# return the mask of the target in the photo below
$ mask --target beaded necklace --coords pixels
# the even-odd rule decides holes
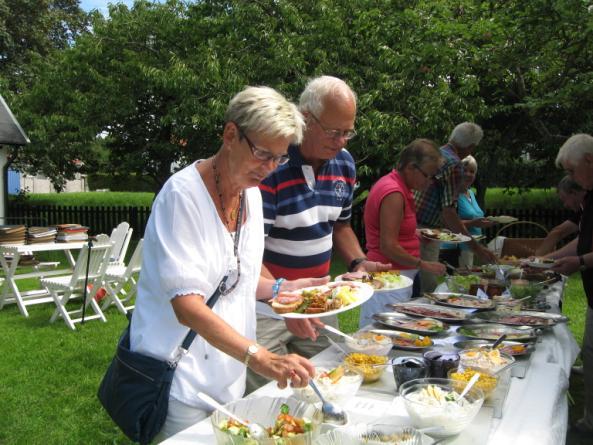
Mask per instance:
[[[212,167],[214,174],[215,183],[216,191],[218,195],[224,220],[228,230],[232,232],[232,228],[231,224],[235,223],[237,219],[237,215],[239,208],[242,204],[243,196],[243,191],[239,195],[239,205],[232,209],[230,213],[230,221],[228,217],[227,219],[227,214],[222,193],[220,187],[220,174],[216,166],[217,154],[212,160]]]
[[[229,273],[225,276],[219,285],[219,290],[222,295],[226,295],[233,291],[238,284],[241,274],[241,264],[238,249],[242,222],[244,209],[244,193],[242,190],[239,196],[238,216],[235,213],[235,219],[231,213],[231,219],[236,220],[235,233],[233,237],[229,232],[229,235],[233,241],[233,252],[236,259],[237,275],[235,282],[230,287],[227,283]],[[220,181],[220,175],[216,167],[216,155],[213,159],[212,166],[215,178],[215,184],[217,193],[219,197],[223,214],[228,231],[232,231],[230,224],[226,216],[226,212],[219,183]],[[234,212],[238,212],[236,208]]]

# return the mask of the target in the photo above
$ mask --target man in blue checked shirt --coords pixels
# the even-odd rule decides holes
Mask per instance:
[[[463,165],[461,160],[472,153],[481,141],[483,134],[482,128],[477,124],[469,122],[463,122],[454,128],[447,144],[440,148],[445,163],[433,178],[433,182],[426,191],[415,192],[417,219],[420,228],[448,229],[455,233],[471,236],[458,216],[457,207],[458,197],[462,189],[463,177]],[[421,245],[421,259],[425,261],[438,261],[440,246],[440,242],[423,239]],[[488,263],[496,262],[496,255],[473,239],[469,243],[469,247],[481,258]],[[423,292],[432,292],[437,285],[436,276],[420,270],[421,287]]]

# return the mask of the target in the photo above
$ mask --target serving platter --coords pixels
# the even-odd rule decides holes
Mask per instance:
[[[540,269],[549,269],[555,266],[555,260],[550,259],[536,258],[532,260],[522,261],[521,264],[526,265],[533,268]]]
[[[395,348],[404,350],[415,351],[420,351],[425,349],[434,345],[434,343],[430,337],[407,332],[401,332],[393,330],[379,329],[371,329],[370,332],[390,337]],[[417,340],[421,341],[425,340],[426,344],[418,345],[412,343]]]
[[[518,221],[518,218],[506,215],[500,215],[498,216],[490,216],[486,217],[486,219],[492,222],[498,223],[501,224],[507,224]]]
[[[335,309],[322,312],[309,313],[291,312],[276,314],[286,318],[302,319],[313,318],[320,318],[338,314],[352,309],[359,306],[372,297],[374,291],[372,287],[366,283],[352,282],[347,284],[355,290],[354,294],[356,299],[348,304]],[[320,290],[324,292],[329,288],[336,288],[345,283],[340,283],[330,282],[325,285],[304,288],[291,292],[302,293],[308,291]]]
[[[496,340],[503,334],[505,334],[508,340],[523,342],[531,342],[537,339],[536,330],[529,326],[513,327],[505,325],[491,323],[493,324],[478,324],[466,326],[461,326],[456,329],[457,334],[473,339]]]
[[[371,286],[375,292],[385,292],[409,288],[413,285],[413,280],[406,276],[400,274],[399,271],[391,270],[392,271],[378,272],[351,272],[336,276],[335,281],[337,282],[348,281],[365,283]]]
[[[384,312],[384,313],[373,314],[373,319],[381,325],[396,329],[402,331],[422,335],[437,335],[443,332],[446,332],[449,327],[447,324],[442,322],[442,321],[430,318],[412,318],[398,312]]]
[[[469,319],[469,314],[461,310],[443,307],[430,304],[412,303],[397,303],[385,305],[391,308],[398,312],[415,317],[427,317],[432,318],[446,322],[460,323]]]
[[[503,341],[498,348],[501,351],[513,357],[529,356],[536,347],[532,343],[524,343],[516,341]],[[486,347],[486,348],[491,347],[494,342],[493,340],[465,340],[454,343],[454,347],[458,349],[470,349]]]
[[[432,293],[425,293],[424,296],[429,299],[440,305],[454,308],[469,309],[474,309],[477,311],[481,311],[492,310],[496,308],[496,302],[489,299],[486,300],[477,298],[476,296],[466,294],[447,292],[434,292]]]
[[[511,312],[497,312],[476,314],[475,318],[492,323],[495,323],[512,326],[528,326],[536,328],[540,328],[553,326],[558,323],[568,321],[567,317],[559,314],[534,311],[516,311]]]
[[[463,234],[457,233],[453,233],[448,230],[444,229],[430,229],[426,228],[420,230],[421,235],[425,238],[430,240],[455,244],[459,244],[468,242],[472,240],[472,238]]]

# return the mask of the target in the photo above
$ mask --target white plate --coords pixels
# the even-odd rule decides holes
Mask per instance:
[[[351,282],[354,285],[359,288],[357,294],[358,297],[356,301],[346,306],[342,306],[341,308],[321,313],[312,314],[296,313],[293,312],[281,314],[275,314],[286,318],[302,319],[313,318],[320,318],[338,314],[352,309],[362,304],[366,301],[371,298],[374,292],[373,288],[369,285],[365,283]],[[317,288],[324,286],[314,286],[297,290],[297,292]]]
[[[555,265],[555,261],[553,262],[546,262],[538,261],[537,259],[533,261],[529,261],[521,262],[521,264],[523,264],[533,268],[547,269],[551,268]]]
[[[456,233],[451,233],[449,234],[455,236],[454,240],[443,240],[429,236],[429,235],[434,234],[435,230],[440,231],[442,230],[434,229],[436,230],[430,229],[421,229],[420,232],[424,238],[432,241],[436,241],[444,243],[459,244],[468,242],[472,240],[472,238],[468,236],[462,234]]]
[[[413,280],[406,276],[400,274],[400,281],[397,285],[397,287],[385,287],[378,289],[374,288],[370,283],[369,285],[373,288],[374,292],[386,292],[396,290],[410,288],[413,284]],[[336,276],[335,281],[338,282],[344,281],[342,277],[345,274],[341,274],[343,275]],[[360,281],[354,280],[346,280],[352,282],[358,282]],[[364,283],[367,284],[369,283]]]
[[[500,215],[498,216],[489,216],[485,219],[487,219],[492,222],[503,224],[506,224],[518,221],[518,218],[510,216],[504,215]]]

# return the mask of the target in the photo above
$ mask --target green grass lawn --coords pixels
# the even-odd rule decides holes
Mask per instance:
[[[96,394],[99,383],[113,355],[118,337],[127,323],[126,318],[111,307],[106,313],[108,323],[93,320],[82,325],[78,324],[75,332],[70,331],[62,321],[50,324],[49,319],[53,310],[53,305],[45,304],[37,306],[29,306],[30,318],[23,318],[15,305],[6,306],[0,313],[0,336],[3,340],[0,344],[0,382],[0,444],[125,444],[130,443],[118,430],[100,406]],[[570,326],[579,342],[582,338],[584,297],[579,277],[570,278],[566,293],[564,311],[571,319]],[[353,310],[340,315],[340,327],[347,332],[356,331],[358,323],[358,310]],[[582,408],[582,398],[577,394],[572,395],[578,405],[571,408],[571,415],[577,416]],[[336,260],[331,275],[343,272],[345,266]],[[28,280],[26,288],[35,288],[39,284],[34,280]],[[577,392],[582,390],[582,382],[570,388]]]
[[[525,192],[519,193],[517,189],[489,188],[486,193],[485,202],[485,207],[491,209],[518,209],[541,208],[561,208],[562,204],[557,195],[555,188],[547,189],[532,189]]]

